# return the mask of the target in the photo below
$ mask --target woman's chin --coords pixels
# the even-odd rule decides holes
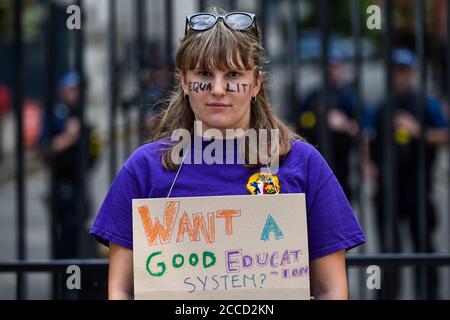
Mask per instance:
[[[203,121],[203,126],[209,128],[213,128],[222,129],[231,128],[232,126],[231,122],[227,118],[220,116],[213,116],[208,118],[208,121]]]

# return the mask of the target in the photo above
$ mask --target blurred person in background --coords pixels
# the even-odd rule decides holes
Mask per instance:
[[[427,227],[426,248],[427,252],[434,252],[433,235],[436,224],[436,218],[435,209],[431,200],[431,174],[433,161],[435,157],[437,145],[447,142],[448,122],[438,101],[426,96],[425,111],[425,132],[422,131],[418,116],[419,112],[419,94],[415,88],[416,78],[416,58],[413,52],[404,48],[394,50],[393,55],[394,71],[393,69],[394,87],[393,110],[393,122],[394,152],[397,165],[394,169],[397,186],[395,191],[397,208],[396,214],[400,223],[407,223],[412,239],[414,252],[419,252],[418,196],[418,174],[419,138],[423,135],[426,145],[426,211]],[[384,210],[383,197],[386,192],[383,188],[383,151],[382,118],[385,102],[383,102],[374,114],[373,121],[373,134],[370,139],[370,157],[375,165],[376,171],[375,177],[376,181],[375,201],[382,252],[387,252],[389,248],[386,235],[385,224],[388,218]],[[393,299],[397,298],[399,285],[399,270],[393,269],[383,273],[384,277],[382,283],[393,284],[388,296],[383,290],[380,298]],[[429,268],[426,275],[428,280],[427,294],[430,299],[437,299],[437,277],[436,270]],[[394,234],[394,252],[403,251],[404,242],[399,238],[399,228]],[[416,285],[418,289],[419,275],[416,271]]]
[[[348,199],[351,200],[351,192],[349,182],[349,156],[355,139],[359,129],[355,113],[355,105],[356,101],[353,87],[346,81],[345,76],[347,72],[347,67],[344,60],[344,56],[337,50],[332,50],[330,54],[329,67],[328,73],[329,73],[330,88],[329,95],[330,106],[327,116],[327,121],[330,132],[332,144],[332,152],[334,161],[333,165],[333,171],[345,192]],[[310,92],[300,104],[300,114],[298,126],[298,133],[310,143],[316,146],[320,143],[319,138],[320,133],[318,123],[319,108],[322,101],[322,87],[317,87]]]
[[[54,258],[80,258],[79,237],[89,215],[89,193],[85,191],[87,186],[80,184],[81,139],[81,127],[79,101],[80,93],[80,78],[78,73],[70,72],[63,77],[58,84],[58,100],[51,112],[50,118],[47,114],[44,120],[44,128],[40,140],[44,157],[50,169],[53,181],[49,196],[52,220],[56,224],[54,229],[56,233],[53,237],[53,251]],[[98,138],[90,126],[86,125],[86,134],[87,140],[85,145],[86,149],[87,168],[91,168],[99,153]],[[85,204],[80,203],[81,192],[85,193]]]

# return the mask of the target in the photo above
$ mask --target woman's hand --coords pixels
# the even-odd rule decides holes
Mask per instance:
[[[346,270],[345,261],[345,250],[342,250],[311,261],[310,266],[311,295],[318,300],[344,300],[348,299],[348,291]]]
[[[110,241],[109,260],[108,292],[108,298],[111,300],[130,300],[134,298],[133,290],[133,253],[132,251]]]

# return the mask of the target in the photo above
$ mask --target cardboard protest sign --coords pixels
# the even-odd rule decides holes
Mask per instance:
[[[260,196],[229,196],[151,199],[133,199],[133,210],[134,291],[136,299],[309,299],[309,266],[305,198],[304,194],[275,194]]]

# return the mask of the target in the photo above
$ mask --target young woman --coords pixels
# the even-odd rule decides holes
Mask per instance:
[[[90,232],[101,242],[109,246],[109,298],[114,299],[133,299],[132,198],[152,198],[259,194],[272,193],[306,193],[306,198],[310,267],[311,295],[318,299],[346,299],[348,295],[345,259],[345,251],[366,241],[352,209],[332,171],[315,148],[303,141],[275,116],[266,95],[263,68],[267,62],[260,42],[254,14],[246,13],[231,13],[221,17],[214,13],[196,14],[186,18],[186,32],[176,56],[178,84],[165,111],[160,116],[160,123],[153,141],[137,149],[124,165],[113,182]],[[224,134],[231,129],[244,131],[254,129],[278,130],[278,139],[269,139],[267,149],[276,151],[279,168],[271,172],[268,163],[259,156],[254,164],[246,157],[246,163],[208,164],[203,161],[199,164],[183,162],[180,166],[173,155],[180,142],[170,140],[172,133],[178,129],[186,129],[193,138],[203,137],[212,129]],[[209,144],[205,141],[199,145],[189,143],[189,151],[203,151]],[[242,146],[248,150],[253,150],[256,143],[246,141]],[[264,188],[258,188],[257,179],[265,179]],[[201,130],[194,130],[195,121],[201,121]],[[233,149],[242,149],[236,145],[238,140],[233,138]],[[230,150],[224,148],[224,157]]]

